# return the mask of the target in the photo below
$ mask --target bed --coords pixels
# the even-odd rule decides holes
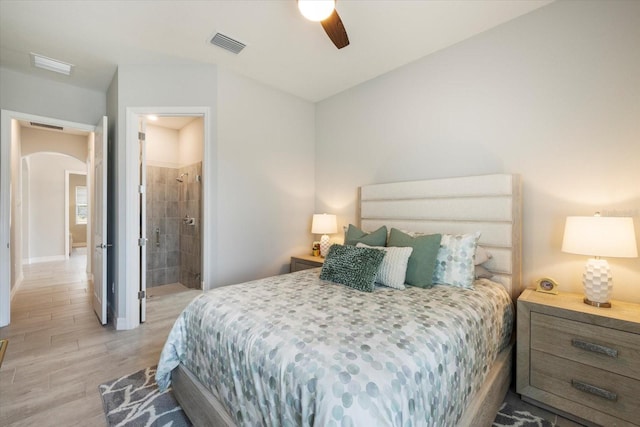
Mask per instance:
[[[162,388],[170,383],[180,404],[195,425],[233,426],[252,425],[490,425],[511,381],[513,303],[520,293],[521,212],[520,181],[517,175],[501,174],[363,186],[359,192],[359,228],[372,231],[382,226],[419,233],[481,233],[478,243],[493,255],[484,265],[492,274],[492,278],[477,280],[473,290],[436,286],[426,291],[412,286],[402,291],[381,287],[368,294],[320,279],[318,268],[214,290],[198,297],[176,322],[161,356],[157,379]],[[224,327],[205,321],[214,314],[225,321]],[[467,330],[456,331],[456,325],[472,325]]]

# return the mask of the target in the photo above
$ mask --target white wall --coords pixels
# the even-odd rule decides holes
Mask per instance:
[[[586,257],[560,252],[565,217],[569,215],[592,215],[596,209],[606,214],[635,216],[637,238],[640,244],[640,130],[638,126],[640,114],[640,2],[580,2],[557,2],[319,103],[316,118],[316,210],[337,213],[342,223],[356,221],[357,188],[366,184],[502,172],[522,174],[524,197],[523,281],[529,287],[539,276],[554,276],[562,290],[582,292],[581,275]],[[614,298],[640,302],[640,259],[609,259],[614,275]]]
[[[289,271],[290,256],[309,252],[311,243],[310,222],[314,205],[314,108],[312,104],[233,73],[221,70],[218,74],[218,146],[219,192],[218,241],[219,284],[230,284]]]
[[[203,118],[198,117],[179,130],[167,128],[155,125],[151,122],[147,122],[146,127],[146,157],[147,165],[154,166],[174,168],[179,168],[183,166],[194,164],[203,160],[204,147],[204,129]]]
[[[25,156],[38,152],[47,152],[54,151],[74,157],[83,162],[87,160],[88,150],[87,136],[64,133],[48,130],[44,130],[27,127],[22,127],[22,155]]]
[[[204,150],[203,118],[196,118],[179,131],[178,155],[180,166],[187,166],[202,161]]]
[[[15,111],[87,124],[94,124],[106,113],[106,96],[104,92],[95,91],[34,76],[23,74],[0,66],[0,108]]]
[[[30,262],[50,261],[56,259],[65,259],[65,217],[66,213],[65,202],[65,170],[81,171],[86,167],[85,163],[65,155],[49,153],[37,153],[29,156],[30,167],[29,172],[30,191],[29,208],[30,239],[29,243],[30,253]]]
[[[152,166],[175,168],[180,167],[178,143],[179,139],[179,131],[154,125],[147,121],[146,130],[146,159],[147,165]]]

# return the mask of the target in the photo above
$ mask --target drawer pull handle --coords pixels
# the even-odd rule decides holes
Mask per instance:
[[[588,351],[605,355],[613,358],[617,358],[618,354],[617,350],[612,348],[592,343],[584,341],[577,339],[571,339],[572,346]]]
[[[590,384],[581,382],[576,380],[571,380],[571,385],[578,390],[598,396],[606,399],[612,401],[617,401],[617,394]]]

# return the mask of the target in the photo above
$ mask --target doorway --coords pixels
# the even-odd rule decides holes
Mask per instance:
[[[66,182],[64,169],[84,169],[91,160],[90,155],[95,126],[17,112],[2,110],[0,144],[0,213],[2,218],[0,222],[0,265],[2,272],[0,279],[0,327],[9,324],[11,301],[23,279],[23,265],[41,261],[65,260],[68,256],[68,235],[65,231],[66,205],[64,198]],[[53,159],[75,159],[76,165],[62,165],[63,161],[45,161],[44,173],[38,175],[37,158],[53,155]],[[52,205],[38,208],[37,203],[43,201],[41,196],[29,196],[43,190],[46,198],[58,195],[59,209]],[[48,223],[39,232],[31,218],[32,214]],[[41,234],[55,228],[48,224],[59,219],[60,224],[55,227],[56,233],[47,238]],[[59,173],[50,170],[51,175],[47,175],[47,167],[54,167],[54,163],[63,168]],[[88,260],[82,272],[85,276],[91,273],[91,264]],[[55,189],[42,190],[45,186],[58,185]]]
[[[198,150],[201,163],[201,173],[193,172],[195,181],[195,175],[200,175],[199,185],[202,196],[199,204],[200,222],[196,221],[201,243],[194,248],[200,251],[200,259],[205,260],[212,254],[214,241],[210,236],[211,224],[206,218],[215,218],[212,198],[206,196],[214,188],[209,171],[216,166],[210,161],[213,151],[211,144],[211,112],[209,107],[126,107],[126,176],[129,177],[125,183],[122,201],[128,208],[122,213],[128,239],[117,256],[118,263],[128,266],[124,269],[118,268],[117,273],[124,288],[121,296],[123,320],[118,322],[117,329],[133,329],[145,320],[147,288],[147,263],[146,258],[148,247],[155,245],[155,227],[147,226],[146,210],[148,205],[147,198],[147,189],[142,185],[147,183],[146,174],[146,146],[147,142],[154,143],[145,135],[146,127],[150,122],[148,116],[181,118],[186,117],[202,119],[198,131],[201,135],[201,145]],[[207,289],[208,278],[213,275],[213,263],[191,262],[200,265],[200,277],[194,270],[193,279],[198,280],[200,285],[199,289]],[[170,165],[178,174],[170,178],[174,180],[183,172],[179,172],[181,166],[193,164],[185,161],[178,163],[174,157]],[[187,214],[195,219],[195,213],[186,212],[176,218],[182,220]],[[173,246],[173,252],[179,252],[179,246]],[[196,233],[194,226],[191,232]],[[182,253],[179,260],[182,264]],[[190,187],[186,186],[184,192]]]
[[[146,189],[145,221],[146,225],[146,289],[160,286],[180,284],[190,289],[202,289],[202,211],[203,118],[199,116],[147,116],[145,128],[145,159],[144,163],[146,180],[143,184]]]
[[[140,285],[140,321],[145,322],[146,298],[191,289],[202,290],[203,276],[203,186],[204,178],[203,169],[205,130],[203,114],[194,115],[146,114],[139,116],[139,126],[140,164],[139,171],[141,191],[139,199],[140,225]]]

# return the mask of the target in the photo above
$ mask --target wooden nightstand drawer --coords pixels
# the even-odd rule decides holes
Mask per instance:
[[[615,373],[640,380],[640,335],[553,316],[534,312],[531,315],[531,348]]]
[[[633,423],[638,422],[640,403],[640,381],[600,369],[595,368],[575,362],[543,352],[531,350],[531,385],[539,389],[552,393],[610,415]]]
[[[528,289],[519,297],[517,305],[517,363],[516,390],[523,400],[559,413],[589,426],[623,427],[640,426],[640,304],[614,301],[611,308],[599,308],[584,304],[582,295],[562,292],[556,295],[541,293]]]
[[[322,267],[324,262],[324,258],[320,257],[316,257],[311,255],[304,255],[300,256],[291,257],[290,272],[294,272],[309,269],[315,268]]]

